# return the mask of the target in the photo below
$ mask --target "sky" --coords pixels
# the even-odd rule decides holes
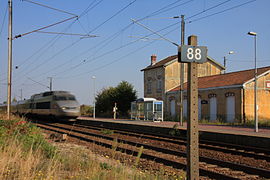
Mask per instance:
[[[180,44],[180,19],[171,17],[184,15],[186,24],[185,29],[185,39],[192,34],[198,36],[198,45],[207,46],[209,56],[221,64],[225,56],[227,60],[227,72],[237,71],[254,68],[254,37],[246,34],[251,30],[257,33],[257,67],[270,66],[270,51],[268,43],[270,39],[270,22],[267,17],[270,17],[270,0],[264,0],[75,0],[13,0],[13,36],[22,35],[20,38],[13,38],[12,98],[20,99],[22,91],[22,97],[28,99],[31,95],[49,90],[49,77],[52,77],[53,90],[62,90],[69,91],[76,96],[80,104],[87,104],[92,105],[94,94],[107,87],[116,86],[122,81],[127,81],[132,84],[138,93],[138,97],[143,97],[143,74],[142,69],[150,65],[150,55],[157,54],[157,61],[177,53],[177,47],[168,41],[164,40],[138,24],[142,24],[173,42]],[[7,98],[8,22],[8,0],[0,0],[0,102],[4,102]],[[135,19],[139,23],[134,23],[130,19]],[[45,29],[37,31],[40,27]],[[234,54],[228,53],[234,50]]]

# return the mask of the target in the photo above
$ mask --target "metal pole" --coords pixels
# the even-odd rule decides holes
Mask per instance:
[[[95,78],[97,77],[93,76],[92,79],[93,77],[93,88],[94,90],[93,97],[94,95],[93,100],[93,117],[95,120]]]
[[[8,0],[9,12],[9,16],[8,33],[8,88],[7,107],[7,113],[8,119],[10,119],[11,105],[11,93],[12,71],[12,0]]]
[[[189,63],[188,64],[188,91],[187,89],[188,97],[188,109],[187,130],[187,179],[190,180],[195,180],[199,179],[199,148],[198,144],[199,139],[198,130],[198,70],[197,63],[193,62]],[[192,35],[188,37],[188,45],[197,46],[197,36]]]
[[[255,80],[254,85],[254,99],[255,103],[254,101],[255,106],[254,104],[255,120],[255,132],[258,132],[258,112],[257,97],[257,63],[256,52],[257,54],[256,49],[257,49],[256,45],[257,47],[256,38],[257,37],[255,34],[254,38],[254,42],[255,56],[255,72],[254,76]]]
[[[257,33],[255,32],[249,32],[246,34],[253,36],[254,36],[254,61],[255,65],[254,70],[254,112],[255,128],[255,132],[258,132],[258,113],[257,96],[257,59],[256,61],[257,57],[256,58],[257,54],[257,51],[256,53],[257,45]]]
[[[51,92],[52,90],[52,77],[48,77],[50,80],[49,88]]]
[[[224,75],[226,72],[226,56],[224,56],[224,66],[225,70],[224,71]]]
[[[184,63],[180,62],[180,102],[179,100],[180,104],[180,108],[179,115],[180,121],[180,125],[183,126],[183,96],[184,98],[183,93],[184,77]],[[181,45],[184,45],[185,31],[185,26],[184,15],[181,15]]]

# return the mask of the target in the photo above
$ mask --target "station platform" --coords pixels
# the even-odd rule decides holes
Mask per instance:
[[[235,126],[219,125],[213,125],[199,124],[199,133],[200,139],[207,140],[216,141],[235,144],[255,147],[260,148],[265,148],[270,149],[270,128],[259,128],[259,132],[255,132],[253,127],[248,127]],[[146,132],[154,134],[166,135],[169,136],[174,129],[178,129],[180,133],[179,136],[186,136],[186,123],[182,126],[177,122],[166,121],[160,122],[147,121],[139,120],[119,119],[101,118],[96,118],[94,119],[90,117],[79,117],[78,120],[83,121],[87,123],[98,125],[105,128],[108,127],[114,127],[120,129],[127,129],[131,130],[135,132]]]

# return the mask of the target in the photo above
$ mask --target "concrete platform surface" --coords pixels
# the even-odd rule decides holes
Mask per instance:
[[[218,133],[231,134],[249,136],[262,137],[266,138],[270,138],[270,128],[260,128],[259,126],[259,132],[255,132],[253,127],[248,127],[235,126],[219,125],[215,125],[199,124],[199,131],[204,132],[211,132]],[[77,119],[84,120],[100,121],[105,122],[118,123],[138,125],[147,126],[161,127],[168,128],[173,128],[176,124],[179,129],[187,130],[186,129],[186,123],[184,123],[184,126],[180,126],[180,123],[176,122],[169,121],[157,122],[150,121],[136,120],[122,119],[102,118],[97,118],[93,119],[92,117],[80,117]]]

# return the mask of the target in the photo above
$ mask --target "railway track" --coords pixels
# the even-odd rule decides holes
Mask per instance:
[[[208,141],[204,140],[200,140],[199,148],[218,151],[235,155],[240,155],[246,157],[250,157],[256,159],[267,160],[265,161],[270,162],[270,152],[269,150],[251,147],[242,146],[238,145],[219,142]],[[165,141],[170,143],[177,144],[186,145],[186,138],[180,137],[175,137],[161,136],[157,137],[157,136],[150,133],[144,134],[140,134],[131,132],[112,129],[109,129],[114,131],[115,133],[125,135],[132,136],[140,138],[149,139],[159,141]],[[101,130],[102,128],[95,126],[76,124],[77,127],[87,128],[95,130]],[[107,126],[106,129],[108,129]]]
[[[36,124],[40,127],[49,131],[64,134],[68,134],[70,137],[78,139],[105,147],[109,149],[115,148],[116,151],[124,152],[130,155],[136,156],[138,152],[138,147],[145,147],[141,158],[149,160],[179,169],[186,169],[185,149],[178,148],[185,145],[185,142],[181,140],[171,139],[164,137],[158,137],[151,135],[145,135],[116,130],[110,135],[102,133],[102,128],[96,127],[90,127],[85,125],[75,124],[60,124],[56,123],[52,124],[45,123],[41,124]],[[233,162],[217,159],[212,157],[208,157],[200,153],[200,176],[206,176],[213,179],[255,179],[270,178],[269,170],[261,168],[249,166]],[[211,145],[201,144],[200,147],[200,151],[202,148],[206,151],[216,151],[217,154],[225,152],[231,157],[230,153],[245,157],[256,159],[263,159],[263,157],[268,157],[267,154],[262,154],[260,150],[259,154],[250,152],[246,152],[240,149],[240,151],[235,148],[229,150],[223,147],[219,147]],[[115,140],[117,140],[117,147],[115,147]],[[257,154],[252,156],[251,154]],[[267,161],[268,165],[269,161]]]

